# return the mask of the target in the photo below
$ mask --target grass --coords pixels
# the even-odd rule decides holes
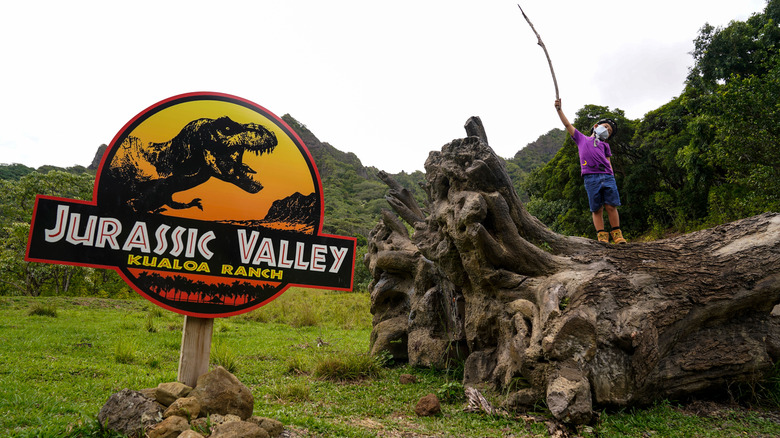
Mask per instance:
[[[136,360],[136,348],[135,343],[130,340],[124,338],[118,340],[114,348],[114,359],[117,363],[122,364],[133,364]]]
[[[56,318],[58,314],[55,306],[48,303],[36,302],[33,303],[28,312],[28,315],[33,316],[42,316]]]
[[[528,424],[508,418],[465,413],[460,380],[461,369],[449,372],[403,366],[384,367],[383,360],[367,356],[371,324],[368,295],[292,289],[270,304],[251,313],[215,321],[212,348],[212,365],[232,365],[233,373],[250,388],[255,398],[255,415],[276,418],[301,436],[340,437],[510,437],[549,436],[544,424]],[[110,395],[124,388],[141,389],[176,380],[183,316],[159,309],[146,301],[56,297],[48,298],[0,297],[0,430],[1,437],[112,437],[97,425],[94,417]],[[715,437],[780,435],[780,425],[759,412],[727,409],[715,415],[695,415],[669,403],[661,403],[648,409],[602,412],[596,424],[578,429],[577,434],[583,437],[701,436]],[[442,416],[418,419],[413,410],[418,400],[431,392],[442,399]],[[57,317],[30,314],[35,305],[56,308]],[[401,374],[415,374],[417,383],[403,385],[398,381]],[[484,393],[490,399],[497,394]]]
[[[382,368],[380,362],[366,353],[357,353],[353,352],[350,354],[330,354],[320,357],[315,360],[312,375],[316,378],[324,379],[338,382],[341,381],[353,382],[365,379],[379,379],[382,375]]]
[[[237,354],[224,342],[213,344],[211,350],[210,363],[215,366],[217,365],[221,366],[234,375],[238,372],[240,365],[240,361]]]

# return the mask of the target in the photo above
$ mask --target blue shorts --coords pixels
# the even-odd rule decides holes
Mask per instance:
[[[615,206],[616,207],[621,205],[618,190],[614,176],[609,174],[587,174],[583,176],[585,187],[587,192],[590,210],[595,213],[605,205]]]

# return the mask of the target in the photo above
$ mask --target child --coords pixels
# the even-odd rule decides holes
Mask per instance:
[[[600,242],[608,243],[610,234],[614,243],[622,244],[627,243],[621,232],[617,207],[621,205],[612,167],[609,158],[612,154],[609,144],[605,141],[617,132],[616,123],[611,119],[601,119],[593,128],[593,136],[587,137],[581,133],[571,124],[563,113],[561,107],[561,100],[557,99],[554,104],[558,114],[567,131],[578,146],[581,170],[587,194],[593,222],[597,232],[597,237]],[[604,229],[603,212],[605,208],[612,231],[608,234]]]

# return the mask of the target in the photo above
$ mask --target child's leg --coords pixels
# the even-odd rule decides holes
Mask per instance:
[[[619,215],[616,207],[611,205],[605,205],[605,207],[611,228],[619,228],[620,224]],[[603,218],[602,220],[602,226],[603,224]]]
[[[609,234],[604,230],[603,211],[603,206],[597,211],[592,213],[592,217],[593,223],[597,233],[597,238],[600,242],[609,243]]]
[[[592,218],[594,226],[597,232],[605,230],[604,229],[604,222],[603,215],[604,207],[602,206],[598,211],[592,212]]]
[[[610,233],[614,242],[620,244],[628,243],[623,236],[620,227],[619,216],[616,207],[611,205],[606,205],[606,209],[608,217],[612,230]]]
[[[584,175],[585,188],[588,195],[588,201],[590,209],[592,213],[592,220],[597,233],[597,239],[601,242],[609,243],[609,234],[604,229],[604,222],[603,217],[604,203],[601,196],[601,188],[603,176],[596,174]]]

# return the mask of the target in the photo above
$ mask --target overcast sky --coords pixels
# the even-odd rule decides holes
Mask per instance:
[[[422,170],[429,152],[466,135],[463,126],[469,115],[481,116],[490,143],[499,156],[508,157],[560,123],[553,107],[554,88],[545,56],[513,0],[402,0],[383,2],[366,0],[144,1],[2,1],[0,31],[0,163],[68,166],[89,164],[100,144],[109,142],[131,118],[157,101],[186,92],[209,91],[233,94],[258,104],[279,116],[289,113],[321,139],[342,151],[353,152],[367,165],[391,172]],[[766,0],[603,0],[595,3],[578,0],[527,0],[520,2],[550,52],[566,114],[571,116],[586,103],[623,109],[629,118],[639,118],[681,93],[692,58],[693,41],[705,22],[719,27],[764,10]]]

